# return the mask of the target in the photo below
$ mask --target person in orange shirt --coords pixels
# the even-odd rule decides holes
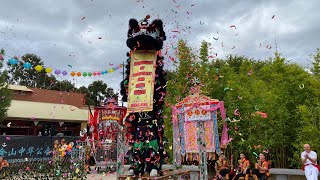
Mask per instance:
[[[238,168],[237,174],[234,178],[234,180],[238,180],[241,177],[245,177],[245,180],[248,180],[250,173],[250,163],[248,159],[247,159],[243,153],[241,153],[240,156],[240,160],[238,160],[239,165]]]
[[[259,157],[258,163],[255,164],[255,169],[252,170],[252,173],[255,180],[266,180],[270,175],[268,171],[269,169],[269,164],[267,160],[266,162],[265,156],[262,152],[261,154],[260,152]]]
[[[2,156],[0,156],[0,171],[4,168],[9,167],[9,164],[7,160],[4,160]]]
[[[219,157],[218,162],[217,160],[215,165],[216,175],[216,179],[219,180],[223,179],[225,177],[227,179],[229,179],[229,171],[230,173],[228,162],[226,160],[225,155],[221,154]]]

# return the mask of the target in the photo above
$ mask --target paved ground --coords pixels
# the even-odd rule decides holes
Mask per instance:
[[[103,175],[104,174],[90,173],[92,174],[88,174],[87,179],[90,180],[116,180],[117,178],[115,174],[111,174],[107,175],[109,174]]]

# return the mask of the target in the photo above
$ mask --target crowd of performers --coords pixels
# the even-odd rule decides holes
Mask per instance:
[[[270,174],[268,170],[269,170],[269,162],[265,159],[265,155],[262,153],[259,154],[259,159],[253,166],[245,155],[243,153],[241,154],[240,155],[240,159],[239,159],[237,164],[236,169],[233,169],[233,165],[228,163],[226,159],[225,155],[221,154],[219,157],[219,159],[215,162],[216,180],[228,179],[237,180],[241,178],[247,180],[249,179],[249,176],[251,176],[256,180],[265,180],[269,178]]]

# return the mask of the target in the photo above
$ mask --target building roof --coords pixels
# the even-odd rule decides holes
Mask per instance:
[[[88,121],[88,110],[82,109],[80,109],[74,106],[63,104],[46,103],[26,101],[12,100],[11,105],[8,110],[7,114],[7,118],[10,119],[17,119],[36,120],[59,121],[85,122]]]
[[[28,92],[32,92],[34,91],[30,89],[25,86],[15,85],[8,85],[8,89],[13,90],[23,91]]]

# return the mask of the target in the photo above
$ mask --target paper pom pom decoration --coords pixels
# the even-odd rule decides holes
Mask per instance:
[[[85,71],[84,73],[83,71],[82,76],[86,77],[88,75]]]
[[[62,73],[63,76],[66,76],[68,74],[67,71],[64,70]]]
[[[8,63],[10,64],[8,65],[17,65],[18,64],[18,60],[14,58],[10,58],[12,59],[9,59]]]
[[[58,75],[62,72],[59,70],[55,70],[54,74],[55,73],[57,75]]]
[[[46,68],[45,71],[47,73],[51,73],[52,72],[52,68]]]
[[[41,72],[43,68],[41,65],[37,65],[37,67],[36,65],[34,69],[38,72]]]
[[[23,64],[24,69],[30,69],[31,67],[31,63],[27,62]]]
[[[97,72],[97,75],[101,75],[101,72]]]
[[[4,60],[3,56],[2,55],[1,53],[0,55],[0,60]]]
[[[93,76],[96,76],[98,74],[95,72],[93,72]]]
[[[89,71],[88,76],[91,77],[92,75],[91,71],[90,73]]]
[[[81,76],[81,72],[77,72],[76,76],[77,75],[79,78]]]
[[[70,74],[73,78],[76,74],[76,73],[72,71]]]

